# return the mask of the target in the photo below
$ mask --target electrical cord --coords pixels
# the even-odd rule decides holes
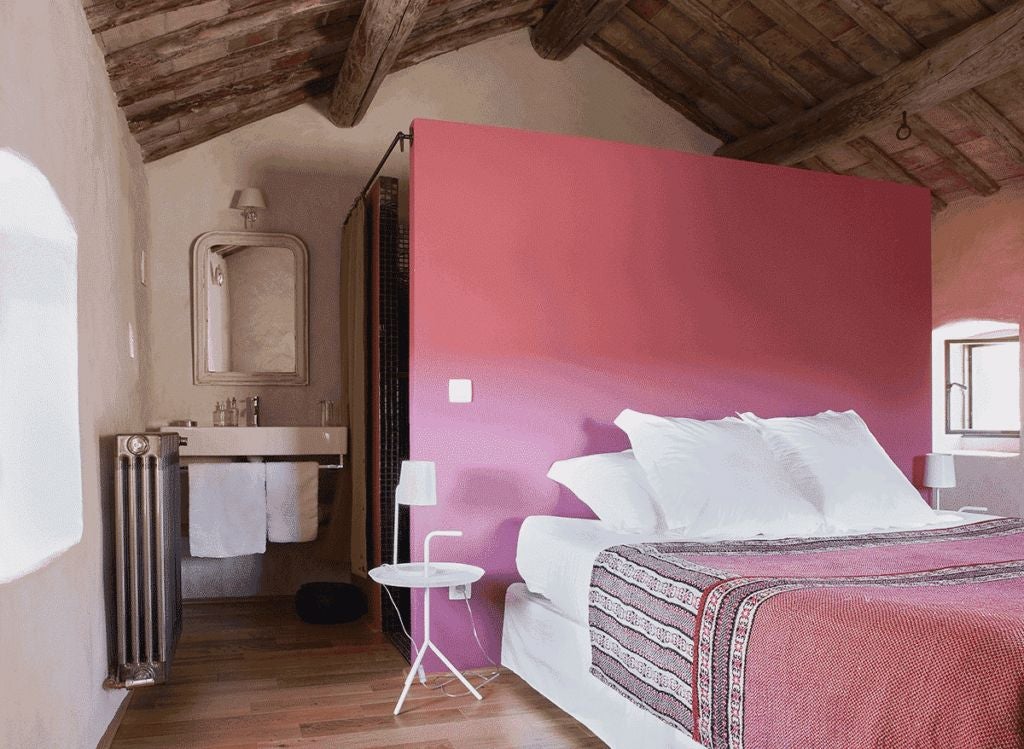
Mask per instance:
[[[479,684],[474,685],[478,690],[494,681],[500,674],[499,666],[490,657],[482,646],[478,634],[471,606],[468,598],[464,598],[471,626],[471,630],[475,641],[482,655],[495,670],[490,675],[471,675],[466,677],[468,681],[473,677],[483,678]],[[418,657],[419,648],[407,629],[396,602],[388,586],[382,586],[387,593],[400,625],[401,629],[412,645],[414,653],[414,660]],[[451,693],[445,688],[451,683],[457,681],[457,677],[452,676],[451,678],[432,684],[421,678],[421,683],[429,689],[440,690],[446,697],[462,697],[470,694],[469,690],[457,693]],[[429,595],[430,588],[425,588],[425,595]]]

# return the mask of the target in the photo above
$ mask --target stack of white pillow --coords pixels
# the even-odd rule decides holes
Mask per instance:
[[[593,510],[606,526],[626,532],[680,530],[692,538],[776,538],[855,533],[878,529],[923,527],[935,521],[935,514],[885,452],[857,413],[828,411],[808,417],[762,419],[749,413],[714,421],[655,416],[626,409],[614,421],[628,436],[633,449],[615,453],[593,455],[555,462],[547,475],[572,491]]]

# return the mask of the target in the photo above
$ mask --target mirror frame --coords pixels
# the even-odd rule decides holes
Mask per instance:
[[[193,384],[244,385],[308,385],[308,249],[298,237],[289,234],[240,231],[211,231],[198,236],[192,243],[192,304]],[[246,247],[250,246],[279,247],[292,251],[296,264],[296,335],[295,346],[296,370],[291,372],[211,372],[208,368],[207,348],[208,332],[206,259],[214,246]]]

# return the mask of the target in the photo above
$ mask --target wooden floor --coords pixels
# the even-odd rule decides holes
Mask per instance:
[[[294,614],[291,598],[250,601],[187,604],[185,621],[169,684],[136,690],[112,745],[117,749],[188,747],[192,749],[269,749],[273,747],[388,747],[392,749],[477,749],[604,747],[603,743],[512,674],[505,672],[482,690],[482,703],[470,697],[450,698],[415,683],[400,716],[391,716],[408,665],[390,644],[361,624],[321,626],[303,624]]]

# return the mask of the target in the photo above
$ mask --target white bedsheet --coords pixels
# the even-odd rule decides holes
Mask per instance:
[[[657,533],[626,533],[610,530],[598,520],[544,516],[530,516],[524,520],[519,536],[516,561],[519,572],[531,593],[545,597],[562,613],[571,620],[586,625],[588,621],[588,597],[590,580],[594,561],[601,551],[615,545],[686,539],[686,534],[680,530]],[[993,516],[967,513],[944,512],[938,515],[932,528],[948,527],[986,519]]]
[[[547,599],[530,594],[522,583],[510,585],[506,594],[501,663],[519,676],[558,707],[586,726],[612,749],[705,749],[689,736],[628,700],[590,674],[590,638],[588,628],[561,615]]]

